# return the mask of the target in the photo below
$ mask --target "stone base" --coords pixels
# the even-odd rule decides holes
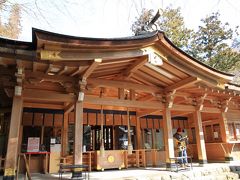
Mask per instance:
[[[82,171],[73,171],[72,173],[72,177],[70,178],[74,179],[77,179],[82,177]]]
[[[178,164],[171,162],[173,163],[168,162],[167,164],[166,162],[166,169],[172,171],[176,171],[174,170],[179,169],[177,168]]]
[[[198,160],[198,162],[200,166],[205,166],[203,165],[208,163],[207,160]]]
[[[13,176],[3,176],[3,180],[14,180],[15,177]]]
[[[228,162],[233,161],[233,157],[225,157],[225,161]]]

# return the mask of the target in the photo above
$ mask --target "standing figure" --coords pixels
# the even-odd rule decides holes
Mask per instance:
[[[178,151],[179,157],[181,157],[181,159],[179,159],[179,164],[180,162],[181,166],[185,168],[187,166],[188,166],[187,154],[187,150],[188,138],[187,136],[183,137],[182,132],[183,134],[184,130],[180,128],[178,128],[176,133],[172,136],[176,139]]]

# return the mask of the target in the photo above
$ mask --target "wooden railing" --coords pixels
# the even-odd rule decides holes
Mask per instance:
[[[146,167],[145,151],[146,150],[133,150],[132,154],[128,154],[126,150],[125,153],[125,166],[126,168],[131,167]]]
[[[165,153],[166,152],[155,149],[148,149],[150,150],[145,149],[142,149],[138,150],[133,150],[133,153],[130,155],[127,150],[124,150],[124,160],[125,168],[134,167],[139,167],[154,166],[158,166],[160,163],[165,161]],[[87,170],[92,171],[93,168],[96,168],[96,161],[95,152],[93,151],[89,151],[84,153],[83,154],[83,165],[86,165],[90,168]],[[65,164],[73,164],[73,156],[71,155],[62,158],[62,163]]]

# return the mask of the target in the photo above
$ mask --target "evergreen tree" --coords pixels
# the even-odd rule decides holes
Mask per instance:
[[[162,10],[161,16],[157,22],[158,25],[160,30],[164,32],[167,37],[178,47],[186,51],[189,44],[189,41],[191,38],[193,31],[185,27],[184,19],[182,16],[180,11],[181,9],[180,8],[174,9],[167,7],[166,9]]]
[[[230,28],[228,23],[223,24],[219,19],[220,14],[218,13],[213,13],[209,16],[204,19],[202,19],[203,25],[199,27],[198,31],[193,35],[192,41],[189,52],[191,52],[191,55],[202,61],[212,67],[226,72],[230,71],[233,67],[239,60],[239,55],[229,44],[230,41],[232,41],[234,34],[237,30],[238,27],[236,27],[235,31]]]
[[[156,23],[159,29],[159,30],[163,31],[168,38],[178,47],[184,49],[182,50],[187,50],[188,45],[189,47],[189,42],[191,35],[193,31],[185,27],[184,20],[181,14],[180,9],[181,8],[174,9],[170,9],[172,8],[168,7],[165,9],[160,9],[160,17]],[[145,25],[147,25],[153,16],[153,10],[151,10],[143,9],[141,14],[136,20],[133,24],[131,29],[135,34],[135,35],[142,31]]]

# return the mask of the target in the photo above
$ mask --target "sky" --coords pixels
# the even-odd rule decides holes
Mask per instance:
[[[33,27],[62,34],[84,37],[124,37],[133,35],[131,31],[131,25],[140,13],[142,8],[153,9],[155,13],[158,8],[165,8],[168,6],[175,8],[180,7],[186,26],[189,28],[197,30],[198,26],[202,23],[200,20],[213,12],[220,12],[222,22],[229,22],[231,27],[240,26],[240,0],[203,0],[199,1],[195,0],[12,0],[10,1],[19,3],[25,7],[21,17],[22,23],[22,32],[19,39],[23,41],[31,41],[32,35],[32,27]]]

